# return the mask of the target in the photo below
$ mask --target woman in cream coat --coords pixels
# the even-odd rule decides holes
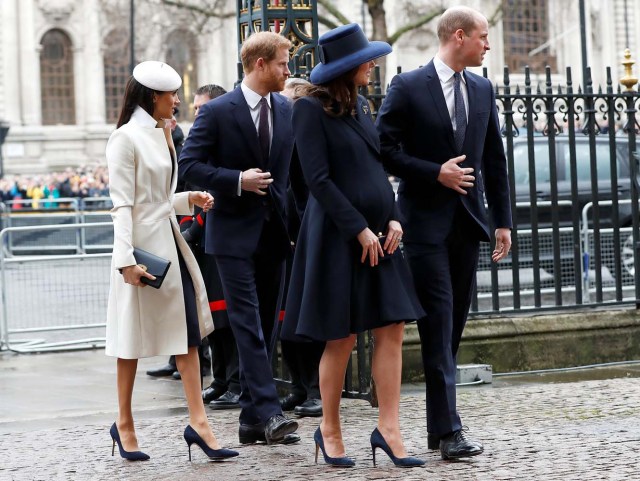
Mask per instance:
[[[175,215],[192,213],[194,204],[208,211],[214,203],[211,195],[204,192],[186,192],[175,194],[177,178],[177,160],[169,129],[165,127],[165,119],[170,119],[174,108],[179,104],[177,90],[182,82],[176,71],[164,63],[149,61],[137,65],[127,85],[122,111],[115,131],[110,137],[106,151],[110,180],[110,194],[113,202],[114,242],[107,320],[107,337],[106,354],[117,358],[118,418],[111,428],[112,442],[117,443],[122,457],[131,460],[142,460],[150,458],[138,449],[131,407],[132,394],[138,359],[144,357],[175,354],[189,408],[190,422],[184,433],[190,451],[191,444],[198,444],[210,458],[220,459],[237,455],[235,451],[221,449],[208,423],[200,392],[201,382],[197,348],[201,339],[213,330],[204,283],[195,259],[181,235]],[[134,246],[171,261],[171,266],[160,289],[145,287],[140,278],[152,276],[136,264],[133,254]]]

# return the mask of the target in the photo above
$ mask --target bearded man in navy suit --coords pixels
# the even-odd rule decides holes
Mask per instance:
[[[239,356],[241,393],[239,401],[241,407],[239,433],[240,443],[245,444],[261,441],[287,444],[298,441],[297,423],[283,416],[271,370],[268,349],[272,331],[280,309],[284,275],[284,260],[291,249],[286,227],[286,195],[289,167],[294,143],[291,122],[291,105],[286,98],[276,93],[282,90],[290,73],[288,68],[290,41],[270,31],[252,34],[242,45],[241,56],[245,78],[236,89],[201,106],[183,149],[179,162],[180,176],[189,182],[209,190],[215,197],[215,207],[208,213],[205,230],[205,252],[214,255],[220,276],[230,324],[236,340]]]
[[[480,66],[488,47],[488,21],[482,14],[468,7],[455,7],[447,10],[439,20],[437,29],[440,45],[436,57],[424,67],[396,76],[391,83],[377,120],[384,163],[389,172],[402,178],[398,193],[399,207],[404,218],[404,248],[411,267],[419,297],[427,316],[418,321],[426,383],[428,448],[441,450],[442,459],[456,459],[483,453],[483,444],[466,437],[456,406],[456,356],[474,290],[480,242],[490,242],[490,222],[495,231],[496,244],[491,258],[496,262],[504,258],[510,250],[512,225],[507,166],[500,131],[494,91],[489,80],[467,71],[465,67]],[[485,210],[484,197],[489,204],[489,212]]]

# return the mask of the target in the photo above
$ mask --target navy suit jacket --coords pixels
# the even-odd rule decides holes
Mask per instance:
[[[489,216],[495,228],[512,228],[512,222],[506,160],[500,132],[494,92],[490,81],[465,70],[468,99],[468,121],[462,153],[467,156],[460,167],[473,167],[475,179],[474,188],[467,189],[468,195],[462,195],[440,184],[437,179],[442,164],[460,154],[456,152],[453,129],[438,75],[432,61],[424,67],[395,76],[392,81],[377,118],[384,164],[389,172],[401,178],[398,194],[398,203],[405,221],[404,225],[404,242],[441,243],[450,232],[456,209],[460,201],[480,228],[478,232],[480,240],[490,241]],[[489,213],[485,209],[484,196],[488,199]]]
[[[286,229],[286,214],[288,171],[294,143],[291,122],[291,103],[279,94],[271,93],[272,121],[272,139],[268,165],[263,165],[256,129],[241,88],[232,91],[212,100],[201,107],[184,145],[179,162],[179,173],[182,178],[211,192],[215,198],[214,208],[207,215],[205,239],[205,252],[212,254],[247,258],[256,252],[265,219],[269,216],[277,222],[280,234],[274,254],[285,254],[290,247]],[[270,172],[274,182],[268,187],[268,196],[261,196],[244,190],[239,197],[237,191],[240,172],[257,167]]]

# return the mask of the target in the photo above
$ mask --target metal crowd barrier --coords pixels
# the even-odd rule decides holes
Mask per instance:
[[[0,348],[22,353],[81,349],[103,347],[105,343],[104,333],[106,318],[111,259],[111,253],[20,256],[7,257],[3,248],[0,253],[1,340]],[[4,228],[0,233],[0,244],[4,245],[11,234],[62,231],[76,232],[83,230],[113,228],[111,223],[86,224],[13,227]],[[88,337],[79,337],[78,331],[89,332]],[[16,338],[16,336],[30,336],[37,333],[38,337]]]
[[[56,224],[64,225],[81,223],[79,208],[79,200],[75,198],[60,198],[56,199],[25,199],[6,201],[7,210],[4,215],[4,227],[17,227],[38,226]],[[54,235],[48,231],[26,234],[22,231],[12,231],[7,235],[6,242],[2,244],[9,255],[20,254],[35,254],[44,252],[71,253],[82,253],[80,231],[68,232],[62,231]]]
[[[111,223],[112,219],[110,213],[113,204],[110,197],[89,197],[81,199],[80,204],[80,217],[82,223]],[[111,227],[100,229],[95,229],[90,232],[81,231],[81,243],[83,252],[110,252],[113,246],[113,231]]]

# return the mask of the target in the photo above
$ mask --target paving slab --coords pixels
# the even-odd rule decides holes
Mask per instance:
[[[134,398],[138,438],[142,449],[152,456],[148,462],[131,463],[111,454],[110,426],[116,414],[115,363],[100,350],[59,354],[21,355],[0,352],[0,480],[316,480],[581,480],[640,480],[640,462],[637,454],[640,447],[640,382],[636,366],[631,366],[627,377],[557,382],[543,382],[512,378],[496,381],[491,385],[458,389],[459,407],[464,423],[470,427],[470,434],[485,443],[484,455],[458,462],[442,462],[437,451],[427,451],[424,386],[404,385],[400,406],[403,433],[408,453],[427,459],[425,468],[398,469],[379,451],[377,468],[373,468],[369,436],[376,423],[377,411],[365,401],[344,399],[341,410],[347,454],[357,459],[355,469],[330,468],[321,461],[315,465],[313,435],[320,419],[304,418],[300,420],[301,443],[289,446],[239,445],[237,437],[237,411],[208,411],[209,419],[219,439],[226,446],[240,451],[240,457],[221,463],[210,462],[194,445],[192,462],[188,461],[187,447],[181,435],[188,421],[179,381],[149,378],[143,372],[166,361],[158,358],[141,360]]]

